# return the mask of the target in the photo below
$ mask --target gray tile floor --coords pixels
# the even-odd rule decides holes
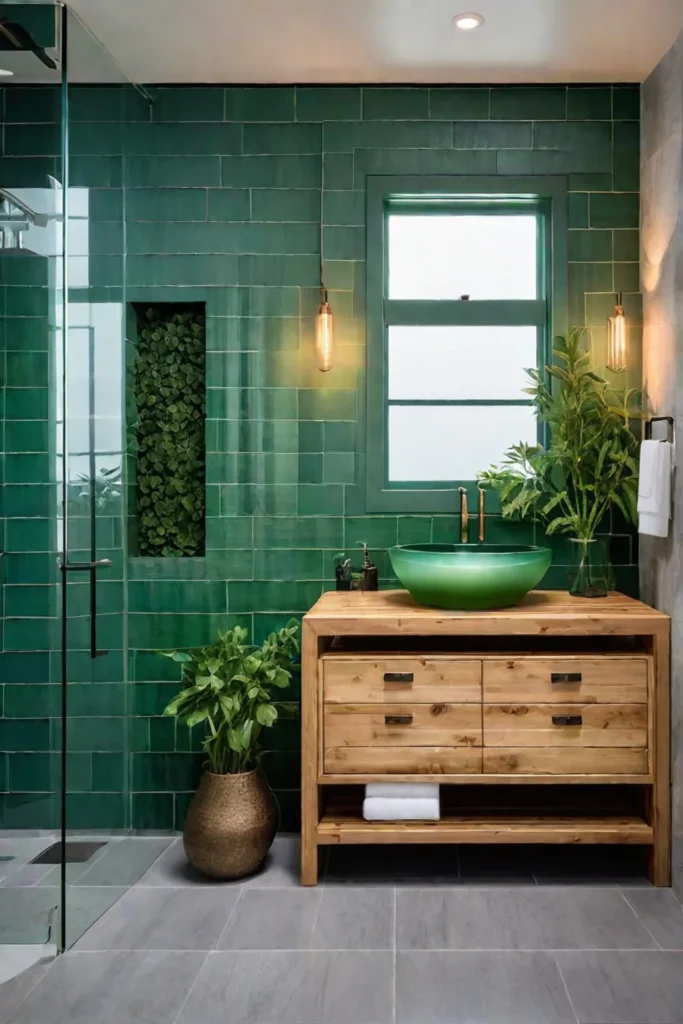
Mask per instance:
[[[90,927],[71,952],[0,990],[0,1023],[5,1024],[314,1024],[683,1024],[683,908],[671,891],[650,888],[637,856],[620,851],[572,850],[334,849],[317,888],[303,889],[297,883],[298,840],[279,836],[264,872],[240,883],[208,883],[186,867],[180,840],[165,848],[145,873]]]

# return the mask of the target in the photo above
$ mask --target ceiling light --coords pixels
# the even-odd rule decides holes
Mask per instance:
[[[14,72],[11,70],[0,68],[0,76],[13,76]]]
[[[484,18],[480,14],[474,13],[463,13],[453,18],[455,27],[463,31],[470,31],[479,27],[484,23]]]

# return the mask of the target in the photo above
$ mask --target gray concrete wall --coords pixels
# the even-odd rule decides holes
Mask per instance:
[[[680,462],[683,457],[683,34],[643,85],[641,103],[642,144],[641,153],[641,269],[644,304],[643,374],[647,411],[652,415],[674,415],[678,444],[672,531],[667,539],[640,538],[641,592],[643,599],[673,616],[672,674],[672,729],[673,883],[679,895],[683,896],[683,467]]]

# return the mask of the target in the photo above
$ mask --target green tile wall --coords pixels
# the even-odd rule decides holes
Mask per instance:
[[[450,540],[458,534],[453,516],[367,516],[364,503],[364,441],[360,424],[364,398],[365,179],[369,173],[563,174],[569,176],[569,308],[574,323],[591,325],[600,361],[614,291],[621,287],[632,326],[632,365],[639,367],[641,305],[638,290],[639,89],[633,86],[389,88],[319,87],[158,87],[153,111],[131,90],[86,87],[72,90],[72,182],[89,188],[89,286],[79,301],[207,302],[207,550],[205,559],[129,559],[124,567],[124,537],[113,515],[106,549],[114,561],[102,628],[113,652],[91,667],[84,649],[72,655],[69,815],[84,827],[179,828],[201,765],[197,739],[160,715],[177,684],[173,665],[153,653],[159,646],[205,644],[219,628],[240,621],[258,641],[293,614],[303,613],[331,582],[333,554],[368,541],[386,586],[392,584],[386,549],[397,542]],[[44,440],[49,415],[43,342],[33,320],[45,314],[35,267],[18,272],[3,266],[5,316],[15,318],[5,369],[13,385],[5,391],[5,535],[3,672],[5,716],[0,722],[0,770],[9,780],[5,821],[42,824],[46,808],[35,779],[45,778],[54,730],[50,720],[59,656],[45,619],[27,617],[27,586],[50,585],[53,568],[45,537],[46,506]],[[29,185],[56,164],[56,109],[50,90],[10,86],[3,99],[7,125],[0,167],[5,185]],[[299,725],[284,721],[270,735],[264,761],[287,827],[297,825]],[[312,345],[318,274],[321,157],[325,164],[324,245],[338,344],[334,370],[323,376],[316,371]],[[617,519],[610,526],[621,588],[636,591],[636,541]],[[489,538],[531,540],[534,529],[488,517]],[[568,546],[560,538],[545,586],[564,587]],[[41,594],[35,608],[49,608],[49,595]]]

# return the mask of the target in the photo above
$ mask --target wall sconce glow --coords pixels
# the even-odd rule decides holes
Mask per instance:
[[[458,15],[453,19],[455,27],[463,31],[471,31],[481,26],[484,22],[484,18],[479,14],[470,12]]]
[[[334,339],[333,321],[331,308],[327,300],[327,291],[322,291],[321,296],[322,300],[316,318],[316,335],[315,344],[319,371],[324,372],[331,370],[332,366]]]
[[[617,297],[617,302],[613,316],[608,319],[607,358],[606,365],[609,370],[616,373],[625,371],[627,367],[628,347],[627,324],[622,303],[622,296],[620,292]]]

